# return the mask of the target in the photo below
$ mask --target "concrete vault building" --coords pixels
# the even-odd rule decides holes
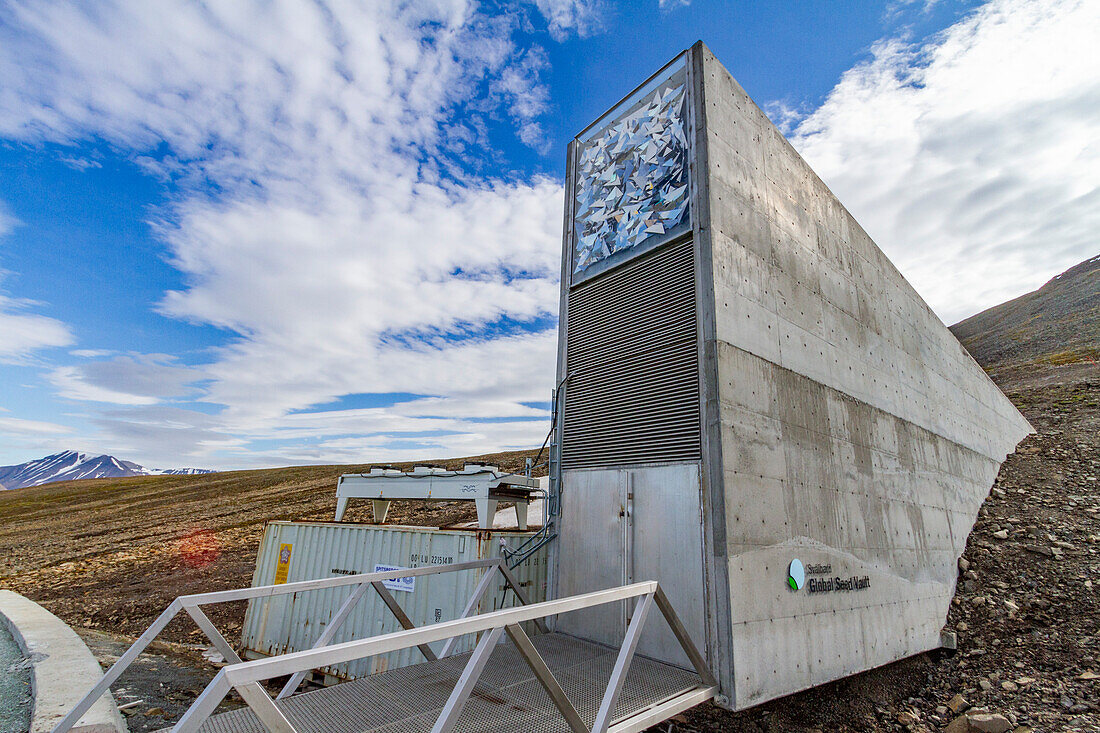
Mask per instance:
[[[569,146],[558,366],[558,437],[553,468],[562,494],[551,593],[558,597],[655,578],[665,587],[721,683],[721,704],[738,709],[937,647],[955,585],[957,560],[1002,461],[1032,429],[847,211],[702,43],[687,50],[577,137]],[[628,610],[609,605],[559,623],[559,631],[612,643],[623,636]],[[644,638],[641,653],[686,665],[670,633]]]

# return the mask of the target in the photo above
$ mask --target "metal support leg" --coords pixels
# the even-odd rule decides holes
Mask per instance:
[[[390,500],[382,500],[376,499],[372,501],[373,518],[375,523],[385,523],[390,505]]]
[[[62,733],[71,729],[92,706],[110,687],[130,664],[143,652],[148,645],[168,624],[181,610],[182,605],[177,599],[172,602],[151,625],[110,668],[104,675],[68,714],[53,728],[52,733]]]
[[[335,516],[335,521],[338,522],[342,521],[348,505],[348,497],[338,497],[337,502]]]
[[[592,729],[592,733],[606,733],[611,723],[617,701],[623,686],[641,635],[641,631],[654,599],[653,593],[642,597],[635,609],[614,667]]]
[[[236,690],[270,733],[298,733],[296,729],[274,703],[264,688],[257,682],[235,687]]]
[[[513,591],[522,605],[530,605],[530,602],[526,594],[523,590],[518,580],[503,560],[498,566],[500,571],[504,576],[507,584]],[[548,627],[546,626],[544,618],[537,618],[534,622],[541,633],[549,633]]]
[[[528,526],[528,510],[529,506],[527,502],[516,502],[515,506],[517,515],[518,530],[527,530]]]
[[[215,710],[231,689],[223,669],[219,671],[195,701],[171,730],[171,733],[196,733],[202,724]]]
[[[374,581],[371,585],[378,593],[385,604],[397,619],[402,628],[407,630],[416,628],[414,624],[381,581]],[[435,661],[437,657],[431,648],[426,644],[421,644],[417,647],[428,661]]]
[[[676,613],[671,603],[662,588],[658,586],[654,596],[658,607],[678,641],[690,660],[705,685],[717,685],[717,681],[707,665],[706,660],[695,645],[686,629]]]
[[[217,650],[229,664],[236,664],[242,661],[230,644],[224,638],[202,610],[197,606],[185,605],[184,609],[191,617]]]
[[[466,618],[473,614],[477,608],[489,587],[492,585],[495,574],[492,567],[485,568],[483,577],[479,582],[467,604],[459,618]],[[446,641],[439,655],[440,658],[445,658],[451,655],[456,644],[461,637],[455,636]]]
[[[347,598],[330,621],[325,630],[311,648],[318,648],[328,645],[351,612],[370,586],[361,583]],[[276,699],[282,699],[294,693],[305,676],[307,672],[296,672],[289,680],[278,695]]]
[[[543,659],[533,645],[529,637],[517,623],[504,627],[511,640],[565,719],[571,730],[575,733],[590,733],[575,708]]]
[[[485,498],[476,498],[475,503],[478,520],[479,529],[492,529],[495,516],[497,510],[498,500]]]
[[[451,733],[455,726],[473,689],[481,675],[492,652],[504,631],[503,627],[497,627],[484,634],[476,647],[430,733]]]

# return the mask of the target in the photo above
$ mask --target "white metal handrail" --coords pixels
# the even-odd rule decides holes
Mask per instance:
[[[657,581],[650,581],[437,623],[430,625],[223,667],[172,730],[173,733],[195,733],[231,690],[235,689],[270,733],[299,733],[259,683],[278,677],[479,632],[484,632],[435,724],[432,733],[451,733],[498,640],[506,631],[574,733],[616,733],[640,730],[664,718],[653,719],[653,713],[612,725],[612,715],[640,638],[642,628],[652,604],[656,604],[701,679],[701,684],[687,695],[692,705],[713,697],[718,691],[717,682]],[[591,731],[585,724],[520,625],[555,615],[639,597]]]
[[[347,586],[357,586],[340,607],[313,647],[324,647],[329,643],[356,605],[365,595],[367,588],[373,588],[404,629],[414,629],[414,625],[384,585],[382,581],[482,568],[487,570],[460,618],[468,617],[477,607],[491,584],[494,569],[499,570],[521,604],[527,605],[529,601],[520,584],[502,559],[494,558],[460,563],[353,575],[187,595],[176,598],[142,635],[138,638],[70,712],[54,727],[51,733],[64,733],[70,730],[77,722],[177,615],[182,611],[186,612],[226,661],[234,665],[243,663],[239,656],[201,609],[201,606]],[[296,671],[278,696],[282,698],[294,692],[311,667]],[[259,695],[270,701],[265,691],[256,683],[240,693],[246,701]],[[416,644],[430,661],[438,658],[426,643]],[[442,650],[440,657],[448,656],[454,650],[453,638]],[[540,630],[545,631],[545,627],[539,622]]]

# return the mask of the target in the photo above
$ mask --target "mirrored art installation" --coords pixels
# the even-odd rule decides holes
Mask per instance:
[[[574,222],[576,235],[573,268],[574,276],[619,252],[632,249],[689,221],[688,148],[685,120],[686,82],[683,72],[646,91],[627,111],[593,134],[579,149]]]

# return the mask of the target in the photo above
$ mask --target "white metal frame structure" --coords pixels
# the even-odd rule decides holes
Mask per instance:
[[[474,501],[480,529],[491,529],[499,501],[515,501],[519,530],[527,530],[528,506],[532,494],[540,492],[538,480],[524,475],[504,473],[493,466],[468,464],[461,470],[456,471],[420,466],[407,473],[392,469],[375,468],[368,474],[345,474],[338,479],[335,521],[342,521],[349,499],[372,499],[374,521],[384,524],[391,500],[452,501],[463,500]]]
[[[196,733],[230,691],[235,689],[269,733],[300,733],[259,683],[278,677],[299,674],[312,669],[476,633],[482,635],[433,726],[432,733],[450,733],[455,727],[502,634],[507,634],[573,733],[633,733],[643,730],[679,712],[713,698],[718,692],[716,681],[657,582],[649,581],[445,622],[249,662],[234,663],[221,669],[173,729],[171,733]],[[637,598],[637,603],[591,728],[587,726],[520,624],[560,614]],[[617,720],[612,719],[649,612],[654,604],[658,607],[701,678],[698,685],[650,707]]]
[[[466,618],[473,614],[488,590],[498,569],[522,605],[528,605],[528,600],[517,579],[502,559],[496,558],[447,565],[363,574],[181,596],[175,599],[155,621],[111,667],[100,680],[53,729],[51,733],[66,733],[181,611],[186,611],[213,646],[233,666],[243,661],[202,610],[201,606],[347,586],[355,586],[314,644],[315,649],[327,646],[369,588],[373,588],[404,629],[416,628],[383,582],[389,580],[485,568],[486,572],[476,587],[460,618]],[[429,661],[448,656],[453,652],[454,639],[450,639],[437,656],[425,641],[414,643]],[[294,692],[311,668],[304,668],[295,672],[279,694],[277,699],[288,697]],[[246,685],[242,696],[246,701],[268,699],[267,693],[258,684]],[[547,631],[541,621],[536,621],[541,632]]]

